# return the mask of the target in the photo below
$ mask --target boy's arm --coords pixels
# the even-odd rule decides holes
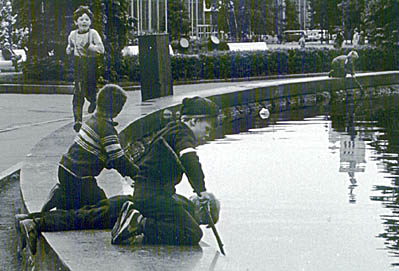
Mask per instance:
[[[115,169],[123,176],[128,176],[133,179],[136,175],[138,171],[138,166],[136,165],[128,159],[124,151],[121,147],[117,134],[115,133],[109,135],[102,138],[102,145],[103,145],[107,155],[106,167]]]
[[[74,49],[73,46],[72,37],[72,33],[73,33],[72,31],[68,37],[68,44],[66,48],[66,52],[68,55],[72,53]]]
[[[181,151],[183,152],[180,152],[180,160],[186,170],[187,177],[191,185],[195,192],[199,192],[198,193],[206,191],[206,189],[204,179],[204,175],[201,164],[197,155],[194,148],[189,148],[187,149]]]
[[[91,37],[91,43],[88,48],[89,51],[94,52],[100,54],[104,54],[104,46],[100,36],[96,30],[92,29],[91,28],[89,35],[93,35]]]
[[[111,160],[108,161],[108,166],[115,169],[123,176],[129,176],[132,180],[137,174],[139,169],[137,165],[136,165],[127,158],[125,154],[123,154],[123,155],[115,159]]]

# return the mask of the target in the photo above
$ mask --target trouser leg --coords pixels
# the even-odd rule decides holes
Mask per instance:
[[[84,206],[89,205],[93,205],[106,198],[104,190],[99,187],[95,178],[87,179],[84,180],[77,178],[61,167],[59,167],[58,172],[58,177],[60,185],[62,191],[62,195],[59,200],[56,206],[58,210],[59,209],[69,210],[70,209],[78,209]]]
[[[82,122],[82,113],[84,102],[84,93],[82,90],[82,85],[84,77],[84,59],[76,56],[73,58],[74,76],[74,89],[73,100],[72,100],[74,119],[75,123],[78,122]]]
[[[43,232],[65,231],[72,230],[95,229],[111,229],[116,221],[123,203],[132,199],[130,196],[116,196],[109,199],[105,199],[94,205],[85,206],[76,210],[57,210],[41,213],[33,213],[28,216],[36,221],[38,231]]]
[[[75,86],[74,90],[73,99],[72,101],[74,118],[75,123],[78,122],[82,122],[82,116],[84,101],[84,96],[81,90],[81,82],[75,82]]]
[[[159,197],[143,202],[137,203],[137,207],[142,214],[146,217],[146,222],[144,226],[144,230],[145,240],[150,243],[158,243],[178,245],[193,245],[198,244],[203,235],[201,228],[194,218],[190,205],[188,200],[181,196],[176,197]]]
[[[85,82],[83,91],[86,98],[90,103],[91,104],[95,105],[96,103],[96,98],[97,78],[97,68],[96,59],[94,58],[88,58],[86,64],[87,65],[85,69],[86,70],[85,77]]]

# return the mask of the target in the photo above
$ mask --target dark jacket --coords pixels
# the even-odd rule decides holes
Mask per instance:
[[[172,122],[155,135],[147,150],[138,164],[140,169],[138,174],[135,179],[134,190],[134,198],[138,200],[154,197],[161,194],[168,196],[175,194],[175,186],[182,181],[183,171],[176,159],[176,155],[189,175],[189,180],[194,191],[199,192],[205,191],[204,174],[198,157],[194,149],[197,145],[197,139],[191,129],[185,124],[181,122]],[[165,140],[172,149],[175,155],[171,153],[171,150],[166,147],[164,142],[161,137]]]

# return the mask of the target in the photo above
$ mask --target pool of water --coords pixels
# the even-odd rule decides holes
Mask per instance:
[[[295,112],[286,111],[268,121],[265,127],[246,129],[242,133],[228,135],[199,147],[198,153],[206,175],[207,189],[219,198],[222,204],[221,218],[217,226],[225,246],[227,257],[239,265],[240,270],[376,270],[394,270],[399,260],[399,162],[399,135],[397,97],[358,103],[349,102],[323,108],[310,108]],[[205,229],[204,240],[217,248],[212,232]],[[178,188],[178,193],[186,194],[192,192],[185,181]]]

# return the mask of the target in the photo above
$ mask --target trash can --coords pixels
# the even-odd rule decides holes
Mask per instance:
[[[168,34],[164,33],[165,34],[147,34],[139,36],[139,54],[141,86],[141,91],[142,101],[165,96],[173,95],[173,88],[171,72],[170,58],[169,49]]]

